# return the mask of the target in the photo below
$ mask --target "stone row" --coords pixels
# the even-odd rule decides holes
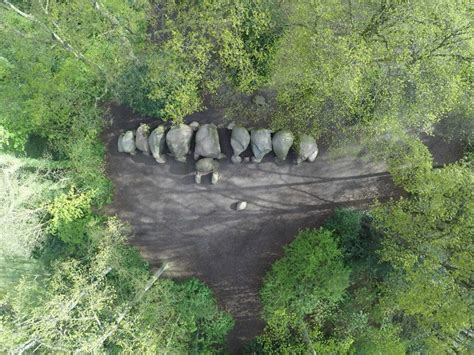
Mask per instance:
[[[141,124],[136,131],[130,130],[119,135],[118,142],[118,151],[134,155],[138,150],[147,155],[152,155],[158,163],[166,163],[165,151],[167,146],[173,157],[180,162],[186,162],[186,157],[190,151],[192,138],[195,133],[194,159],[197,160],[196,167],[196,182],[200,184],[201,176],[207,174],[212,174],[212,183],[218,182],[218,160],[226,157],[221,151],[217,126],[213,123],[200,125],[197,121],[188,125],[180,124],[173,126],[167,131],[164,125],[160,125],[150,132],[150,127],[146,124]],[[285,161],[292,146],[297,154],[297,165],[304,161],[313,162],[317,157],[318,149],[315,139],[309,135],[302,135],[297,147],[293,147],[294,143],[294,136],[289,130],[280,130],[274,134],[268,129],[261,128],[249,130],[241,126],[232,124],[227,127],[231,130],[231,144],[233,151],[231,159],[233,163],[240,163],[242,159],[241,154],[251,145],[252,155],[252,161],[258,163],[269,153],[273,151],[278,161]]]

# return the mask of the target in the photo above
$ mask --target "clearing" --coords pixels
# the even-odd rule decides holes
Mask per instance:
[[[122,106],[111,106],[112,123],[103,136],[107,145],[108,173],[115,186],[114,201],[107,209],[108,214],[115,214],[132,225],[135,237],[129,242],[138,247],[144,256],[155,267],[164,262],[169,263],[168,276],[180,278],[194,276],[202,280],[213,289],[220,305],[234,316],[236,324],[228,339],[229,350],[234,354],[263,329],[264,324],[259,315],[261,308],[258,296],[263,277],[275,260],[282,255],[283,246],[292,240],[299,229],[319,226],[334,208],[352,206],[365,207],[376,197],[383,199],[398,195],[383,164],[371,163],[363,153],[333,160],[323,150],[315,162],[295,166],[291,156],[288,163],[278,165],[274,162],[273,155],[267,156],[261,164],[245,163],[234,165],[227,159],[220,162],[221,181],[216,185],[210,185],[210,176],[203,177],[201,186],[194,183],[194,162],[190,154],[187,163],[176,162],[171,157],[166,164],[159,165],[150,157],[139,154],[134,156],[118,153],[116,141],[121,129],[137,129],[139,122],[157,122],[151,118],[143,119]],[[439,141],[430,140],[440,163],[456,160],[458,148],[442,144],[446,148],[441,150]],[[193,115],[185,121],[215,122],[219,120],[218,113],[210,111]],[[228,131],[220,129],[222,151],[230,158],[231,152]],[[243,200],[249,202],[245,211],[235,211],[235,203]]]

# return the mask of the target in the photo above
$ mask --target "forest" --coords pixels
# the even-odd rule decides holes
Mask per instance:
[[[473,101],[474,9],[471,1],[463,0],[0,0],[0,352],[4,353],[291,354],[466,354],[474,352],[473,312],[474,254],[474,109]],[[388,199],[378,195],[365,205],[334,205],[323,219],[296,226],[289,243],[278,244],[279,256],[272,256],[258,283],[259,331],[229,347],[229,334],[242,327],[230,308],[222,306],[219,291],[196,272],[189,277],[168,277],[173,264],[147,257],[148,253],[134,245],[135,225],[107,210],[121,192],[109,169],[110,150],[104,138],[115,122],[114,107],[126,108],[134,115],[171,126],[189,123],[189,117],[213,109],[225,123],[291,131],[298,143],[308,133],[330,152],[351,155],[349,147],[360,146],[372,160],[384,163],[393,193]],[[457,160],[443,165],[436,162],[422,137],[436,137],[463,147]],[[152,233],[160,238],[181,223]],[[252,258],[262,258],[262,250]],[[257,231],[247,237],[258,238]]]

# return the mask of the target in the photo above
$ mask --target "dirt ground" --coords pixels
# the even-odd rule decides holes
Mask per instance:
[[[262,331],[264,324],[260,318],[261,306],[258,296],[263,277],[273,262],[282,255],[284,245],[291,241],[300,228],[319,226],[333,208],[350,206],[365,207],[376,197],[384,199],[397,194],[383,164],[372,162],[362,153],[348,157],[333,159],[323,150],[314,163],[305,163],[300,166],[294,165],[292,156],[285,164],[275,164],[273,155],[266,157],[261,164],[245,163],[234,165],[227,159],[221,162],[221,181],[216,185],[210,185],[210,176],[204,177],[201,186],[194,183],[194,163],[190,155],[187,163],[176,162],[170,157],[166,164],[158,165],[151,157],[140,154],[133,156],[117,153],[116,140],[121,130],[136,129],[139,123],[152,120],[139,118],[125,107],[111,106],[112,124],[104,136],[107,146],[108,172],[115,185],[114,201],[107,209],[108,213],[115,214],[132,225],[135,236],[131,241],[155,267],[165,261],[169,264],[168,277],[196,276],[212,288],[220,305],[232,314],[237,322],[228,339],[229,352],[237,354],[243,345]],[[221,120],[217,112],[193,114],[187,121],[214,122]],[[231,153],[229,131],[220,129],[222,151],[230,157]],[[236,212],[235,203],[248,200],[248,209]],[[441,162],[450,161],[451,157],[442,157]]]

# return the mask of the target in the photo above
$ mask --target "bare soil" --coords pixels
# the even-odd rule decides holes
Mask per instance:
[[[204,177],[201,186],[194,183],[194,162],[190,154],[187,163],[176,162],[170,156],[166,164],[158,165],[152,157],[141,154],[134,156],[118,153],[115,141],[122,129],[135,129],[140,122],[156,122],[149,118],[140,118],[124,107],[111,105],[112,123],[103,136],[107,146],[108,173],[115,184],[114,201],[107,209],[108,213],[117,215],[133,227],[134,237],[129,241],[139,248],[146,259],[155,267],[164,262],[169,263],[168,276],[178,278],[193,276],[199,278],[212,288],[221,307],[232,314],[237,322],[228,339],[228,351],[238,353],[246,343],[262,331],[264,324],[260,317],[261,309],[258,293],[264,276],[274,261],[282,255],[284,246],[291,241],[299,229],[319,226],[334,208],[353,206],[364,209],[376,197],[383,200],[399,194],[386,171],[384,164],[371,161],[359,148],[354,148],[354,155],[333,159],[323,150],[315,162],[295,166],[293,156],[284,164],[275,164],[273,155],[267,156],[261,164],[249,163],[234,165],[227,159],[220,162],[221,180],[217,185],[210,185],[210,176]],[[186,121],[223,122],[218,112],[210,111],[193,115]],[[220,128],[221,147],[227,156],[231,155],[229,132]],[[243,211],[235,211],[235,203],[246,200],[249,206]],[[457,150],[453,149],[446,157],[441,153],[442,163],[453,160]]]

